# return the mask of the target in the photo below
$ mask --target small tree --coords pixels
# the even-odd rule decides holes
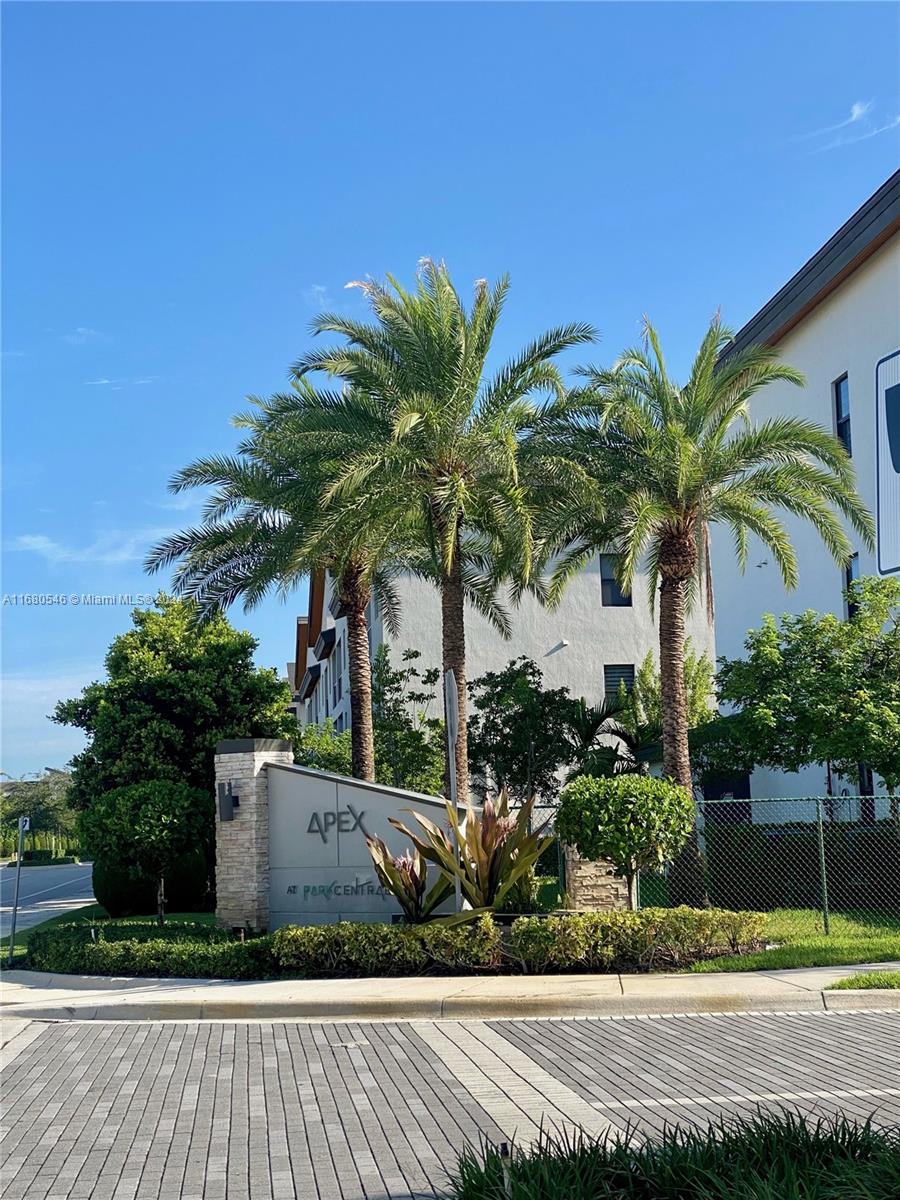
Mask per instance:
[[[608,778],[579,777],[562,788],[555,828],[562,841],[573,846],[583,858],[590,860],[608,859],[627,882],[630,908],[636,908],[635,880],[640,870],[652,867],[657,869],[673,859],[686,842],[693,828],[694,804],[688,791],[676,784],[649,776],[629,774]]]
[[[149,875],[157,881],[157,914],[159,925],[163,925],[165,910],[165,879],[177,860],[201,843],[209,821],[214,819],[212,794],[187,785],[167,780],[151,780],[113,790],[99,798],[81,816],[82,837],[88,850],[96,857],[108,861],[122,859],[136,876]]]
[[[468,745],[471,770],[501,788],[506,788],[516,802],[537,794],[545,804],[555,800],[559,787],[558,772],[575,758],[573,727],[577,723],[579,704],[571,697],[567,688],[544,689],[542,672],[533,660],[523,656],[511,661],[502,671],[486,673],[468,685],[472,711],[469,721]]]
[[[854,777],[863,762],[881,777],[890,794],[900,789],[900,580],[868,577],[851,585],[847,597],[852,615],[848,619],[814,611],[765,617],[761,628],[750,631],[745,642],[747,657],[737,660],[721,659],[718,679],[721,699],[737,708],[737,714],[716,725],[717,736],[703,739],[706,764],[712,768],[768,766],[793,772],[811,763],[828,764],[839,775]]]

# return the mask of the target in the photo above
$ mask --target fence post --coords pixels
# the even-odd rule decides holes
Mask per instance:
[[[823,818],[823,802],[821,798],[816,799],[818,849],[820,878],[821,905],[823,916],[823,928],[826,935],[830,935],[830,924],[827,881],[825,848]]]

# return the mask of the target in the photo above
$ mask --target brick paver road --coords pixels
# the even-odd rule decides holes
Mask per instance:
[[[595,1135],[633,1123],[650,1135],[667,1124],[694,1123],[766,1107],[789,1107],[807,1114],[843,1113],[900,1123],[900,1012],[885,1012],[703,1015],[569,1020],[309,1024],[299,1023],[66,1023],[29,1027],[2,1076],[2,1151],[4,1200],[289,1200],[374,1200],[435,1194],[465,1141],[532,1139],[541,1122],[581,1126]]]

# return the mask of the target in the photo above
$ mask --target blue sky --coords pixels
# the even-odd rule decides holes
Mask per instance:
[[[359,292],[343,290],[346,281],[390,270],[409,280],[421,255],[445,258],[459,286],[509,270],[513,284],[498,354],[560,319],[590,319],[603,333],[592,358],[603,362],[635,338],[642,312],[653,316],[675,365],[683,367],[717,305],[731,325],[740,326],[896,167],[900,136],[896,6],[883,4],[149,4],[5,4],[3,18],[3,508],[4,595],[155,592],[140,566],[148,544],[197,515],[165,491],[169,475],[196,455],[234,446],[230,418],[247,396],[281,388],[289,364],[309,342],[308,321],[320,305],[361,312]],[[45,720],[53,702],[100,676],[107,643],[129,625],[129,607],[24,607],[3,608],[4,734],[0,767],[12,774],[65,763],[81,741]],[[284,669],[305,595],[231,616],[261,639],[257,661]]]

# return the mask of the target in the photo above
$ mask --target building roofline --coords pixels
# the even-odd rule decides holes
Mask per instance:
[[[739,330],[724,353],[725,357],[752,344],[775,345],[798,323],[856,270],[887,241],[900,231],[900,169],[883,184],[758,312]]]

